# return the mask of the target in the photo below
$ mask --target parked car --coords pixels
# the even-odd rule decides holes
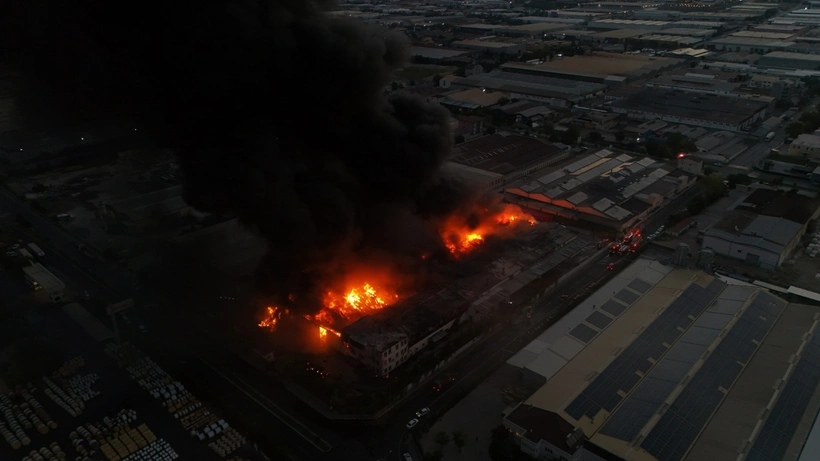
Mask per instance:
[[[418,417],[422,417],[430,413],[430,409],[426,407],[416,412],[416,416]]]
[[[411,429],[417,425],[419,421],[418,419],[412,419],[407,423],[406,427],[407,429]]]
[[[404,457],[405,461],[413,461],[413,460],[412,456],[408,453],[404,453]]]

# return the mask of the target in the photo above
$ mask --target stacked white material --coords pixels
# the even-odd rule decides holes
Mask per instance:
[[[229,455],[244,445],[247,441],[245,437],[232,428],[227,427],[225,422],[224,431],[221,436],[214,441],[208,444],[219,456],[224,457]],[[224,422],[224,420],[220,420],[220,424]]]
[[[99,375],[95,373],[92,373],[87,375],[77,375],[67,380],[69,390],[80,397],[78,398],[83,402],[87,402],[100,395],[99,391],[92,389],[93,384],[99,379]]]
[[[163,439],[158,439],[155,441],[150,443],[143,448],[122,459],[122,461],[172,461],[178,459],[178,455],[172,447]]]
[[[43,390],[45,394],[74,417],[82,413],[85,406],[83,402],[79,401],[78,397],[71,395],[48,378],[42,378],[47,387]]]

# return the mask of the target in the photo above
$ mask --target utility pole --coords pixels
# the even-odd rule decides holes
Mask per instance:
[[[116,314],[120,313],[133,307],[134,303],[133,298],[129,298],[125,300],[118,303],[112,304],[107,306],[106,310],[111,318],[112,325],[114,330],[116,340],[118,344],[121,343],[121,338],[116,317]]]

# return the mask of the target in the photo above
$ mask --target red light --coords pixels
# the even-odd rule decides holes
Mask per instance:
[[[684,158],[685,156],[685,154],[683,153],[679,153],[677,157],[679,159]]]

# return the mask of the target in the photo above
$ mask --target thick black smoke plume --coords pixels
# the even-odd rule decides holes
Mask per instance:
[[[38,118],[50,113],[64,118],[99,117],[122,119],[147,132],[160,144],[177,148],[186,180],[186,201],[201,211],[233,213],[272,244],[263,273],[288,286],[338,254],[362,254],[374,249],[381,253],[418,255],[440,244],[426,219],[454,208],[463,196],[454,185],[437,177],[438,168],[452,146],[446,110],[409,96],[385,97],[384,90],[395,70],[405,62],[407,45],[403,37],[356,21],[326,15],[326,3],[296,0],[230,0],[113,2],[93,0],[4,0],[0,9],[3,55],[25,72],[29,106]]]

